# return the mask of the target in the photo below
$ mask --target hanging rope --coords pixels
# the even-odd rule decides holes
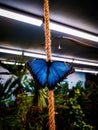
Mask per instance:
[[[49,90],[48,93],[48,100],[49,106],[48,104],[49,110],[49,124],[50,130],[55,130],[55,117],[54,104],[54,91],[53,90]]]
[[[51,41],[50,36],[49,21],[49,4],[48,0],[44,0],[44,15],[45,29],[45,46],[47,58],[47,61],[51,61]],[[49,106],[48,104],[49,110],[49,124],[50,130],[55,130],[55,119],[54,104],[54,91],[53,90],[49,90],[48,93],[48,102]]]
[[[44,24],[45,28],[45,48],[47,57],[47,61],[51,60],[51,44],[50,35],[49,22],[49,9],[48,0],[44,0],[44,20],[45,26]]]

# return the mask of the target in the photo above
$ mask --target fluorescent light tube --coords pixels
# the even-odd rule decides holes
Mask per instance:
[[[5,53],[18,55],[22,55],[22,51],[14,50],[8,49],[0,48],[0,52]]]
[[[76,72],[79,72],[90,73],[98,74],[98,71],[92,70],[80,69],[75,69]]]
[[[75,72],[79,72],[90,73],[98,74],[98,71],[92,70],[80,69],[75,68]],[[25,63],[18,63],[5,61],[3,61],[1,62],[5,64],[16,65],[23,65],[24,67]]]
[[[59,57],[51,56],[51,60],[56,61],[62,61],[66,62],[79,64],[86,65],[94,66],[98,66],[98,63],[90,62],[83,61],[79,60],[74,60],[70,58],[65,58]],[[41,58],[46,59],[46,55],[41,54],[37,54],[29,52],[24,52],[24,56],[27,56],[37,58]]]
[[[98,36],[90,35],[92,34],[87,33],[74,29],[70,28],[66,26],[63,26],[59,24],[53,23],[55,22],[50,22],[50,29],[53,30],[68,34],[82,38],[96,42],[98,42]],[[31,17],[17,13],[2,9],[0,9],[0,16],[6,17],[12,19],[27,23],[38,26],[41,26],[43,22],[42,21],[42,20],[37,18]]]
[[[90,62],[83,61],[79,60],[73,60],[73,63],[86,65],[94,66],[98,66],[98,63]]]
[[[8,49],[4,48],[0,48],[0,52],[5,53],[18,55],[22,55],[30,57],[39,58],[41,58],[46,59],[46,55],[44,54],[40,54],[31,52],[27,52],[22,50],[20,51],[21,50]],[[98,67],[98,63],[93,61],[87,61],[79,59],[78,61],[78,59],[66,58],[54,56],[51,56],[51,60],[56,61],[62,61],[72,63],[84,65],[94,66]]]
[[[49,24],[51,30],[59,31],[60,32],[68,34],[82,38],[96,42],[98,42],[98,36],[90,35],[92,34],[87,33],[74,29],[70,28],[66,26],[63,26],[59,24],[53,23],[55,22],[50,22],[50,26]]]
[[[16,64],[14,62],[2,61],[2,63],[12,65]]]
[[[2,9],[0,9],[0,16],[6,17],[12,19],[16,20],[27,23],[38,26],[41,26],[42,22],[42,20],[40,19],[36,19],[38,18],[31,17],[17,13],[6,10]]]
[[[46,59],[46,55],[38,54],[26,52],[24,52],[24,56],[30,56],[28,57],[32,56],[30,57],[41,58]],[[72,62],[72,59],[68,59],[56,57],[52,56],[51,59],[51,60],[55,61],[59,61]]]
[[[15,65],[24,65],[22,66],[26,65],[23,63],[17,63],[19,62],[15,63],[17,62],[6,61],[2,61],[2,63],[6,64]]]
[[[46,55],[39,54],[27,52],[24,52],[24,56],[27,56],[37,58],[41,58],[45,59],[46,57]]]
[[[55,61],[58,61],[69,62],[71,63],[72,61],[72,59],[62,58],[52,56],[51,59]]]

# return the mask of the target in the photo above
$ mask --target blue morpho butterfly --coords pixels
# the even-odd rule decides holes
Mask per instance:
[[[62,81],[65,78],[71,73],[75,72],[74,71],[73,67],[70,64],[66,63],[65,63],[61,61],[52,61],[54,62],[49,61],[47,62],[46,60],[40,59],[37,59],[33,60],[29,60],[26,65],[27,65],[27,66],[34,78],[35,79],[36,79],[38,83],[39,83],[42,88],[46,87],[45,86],[46,84],[49,90],[55,89],[54,88],[58,82]]]

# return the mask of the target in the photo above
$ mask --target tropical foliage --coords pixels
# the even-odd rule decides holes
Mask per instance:
[[[19,69],[19,65],[18,67],[12,67],[15,68],[15,71],[21,71],[19,72],[14,72],[14,75],[18,76],[13,80],[13,76],[7,80],[5,84],[0,83],[0,130],[18,130],[16,129],[23,130],[44,130],[49,129],[48,114],[47,88],[43,89],[40,89],[40,85],[39,87],[37,83],[36,84],[32,78],[31,82],[29,84],[33,91],[29,91],[29,89],[23,87],[22,83],[21,85],[21,80],[24,74],[28,73],[27,72],[24,67],[21,66],[21,69]],[[64,82],[57,85],[54,91],[55,99],[55,112],[56,130],[68,130],[66,129],[75,130],[97,130],[98,128],[97,121],[98,123],[97,113],[98,115],[97,107],[98,109],[98,88],[96,84],[94,84],[94,88],[91,83],[92,88],[90,85],[85,88],[82,85],[82,81],[80,81],[74,86],[70,89],[69,90],[69,85],[67,81]],[[12,99],[12,95],[15,97],[13,101]],[[28,82],[26,79],[26,84],[27,86]]]

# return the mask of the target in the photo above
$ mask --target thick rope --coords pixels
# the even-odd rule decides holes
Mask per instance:
[[[48,0],[44,0],[44,15],[45,29],[45,46],[47,58],[47,61],[51,61],[51,43],[50,36],[49,21],[49,5]],[[55,119],[54,104],[54,91],[53,90],[49,90],[48,93],[48,102],[49,106],[48,104],[49,110],[49,126],[50,130],[55,130]]]
[[[49,124],[50,130],[55,130],[55,117],[54,104],[54,91],[53,90],[49,90],[48,93],[48,101],[49,105],[48,103],[49,111]]]
[[[45,28],[45,48],[47,57],[47,61],[51,60],[51,44],[50,35],[49,22],[49,9],[48,0],[44,0],[44,20],[45,26],[44,24]]]

